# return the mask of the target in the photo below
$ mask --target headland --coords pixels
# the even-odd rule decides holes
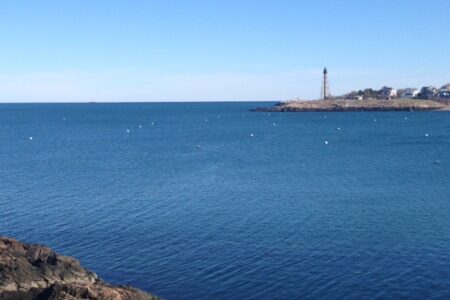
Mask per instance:
[[[326,99],[324,100],[296,100],[281,102],[272,107],[260,108],[253,109],[252,111],[275,112],[341,112],[364,111],[430,111],[449,110],[450,106],[442,102],[432,100],[410,99],[396,99],[388,100],[372,99],[364,100],[342,99]]]

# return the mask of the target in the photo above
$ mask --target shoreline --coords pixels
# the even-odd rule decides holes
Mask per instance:
[[[409,99],[379,100],[378,99],[364,100],[336,99],[332,99],[330,100],[300,100],[281,102],[271,107],[261,107],[253,109],[250,111],[261,112],[349,112],[372,111],[450,111],[450,106],[441,102],[431,100]]]

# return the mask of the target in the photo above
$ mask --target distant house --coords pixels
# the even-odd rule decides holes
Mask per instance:
[[[450,90],[450,83],[446,84],[441,87],[441,90]]]
[[[443,100],[447,102],[447,104],[450,100],[450,83],[448,84],[446,84],[441,87],[438,92],[438,98],[439,100]]]
[[[450,89],[440,89],[438,93],[438,97],[441,99],[450,99]]]
[[[362,91],[356,92],[358,91],[353,91],[343,96],[343,98],[353,100],[363,100],[363,93]]]
[[[388,100],[396,97],[397,95],[397,90],[390,87],[384,86],[383,88],[379,90],[377,99],[378,98],[381,99],[388,99]]]
[[[401,98],[404,99],[411,99],[415,98],[419,95],[420,91],[417,89],[407,89],[402,93]]]
[[[425,99],[433,99],[437,97],[438,95],[438,91],[435,87],[431,86],[426,86],[428,87],[423,87],[420,92],[419,97]]]
[[[351,94],[349,95],[348,95],[344,98],[351,100],[363,100],[363,95]]]

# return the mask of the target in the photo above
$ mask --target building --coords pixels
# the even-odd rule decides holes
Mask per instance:
[[[438,95],[438,91],[435,87],[431,86],[426,86],[428,87],[423,87],[420,92],[419,97],[423,99],[435,99]]]
[[[450,99],[450,89],[440,89],[438,93],[439,100],[440,99]]]
[[[359,95],[355,93],[350,93],[348,94],[343,96],[344,99],[355,100],[363,100],[363,96],[361,95]]]
[[[330,99],[331,97],[329,86],[328,76],[328,72],[326,66],[323,71],[323,78],[321,92],[321,99]]]
[[[419,95],[420,91],[417,89],[405,89],[401,96],[402,99],[411,99],[415,98]]]
[[[390,87],[384,86],[383,88],[379,90],[377,99],[378,98],[381,99],[386,99],[388,100],[396,97],[397,95],[397,90]]]
[[[440,101],[444,102],[448,104],[450,104],[450,84],[443,86],[438,92],[437,100]]]
[[[353,91],[349,93],[342,96],[341,98],[345,99],[354,100],[363,100],[363,91]]]
[[[450,83],[447,84],[443,85],[439,91],[438,92],[438,96],[439,100],[443,100],[443,101],[447,102],[448,105],[450,101]]]
[[[450,83],[446,84],[441,87],[441,90],[450,90]]]

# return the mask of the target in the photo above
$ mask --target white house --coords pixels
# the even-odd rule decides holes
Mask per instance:
[[[418,89],[406,89],[402,95],[401,96],[402,99],[412,99],[416,97],[417,97],[420,92]]]
[[[397,90],[390,87],[384,86],[379,92],[379,98],[384,99],[388,99],[395,98],[397,95]]]

